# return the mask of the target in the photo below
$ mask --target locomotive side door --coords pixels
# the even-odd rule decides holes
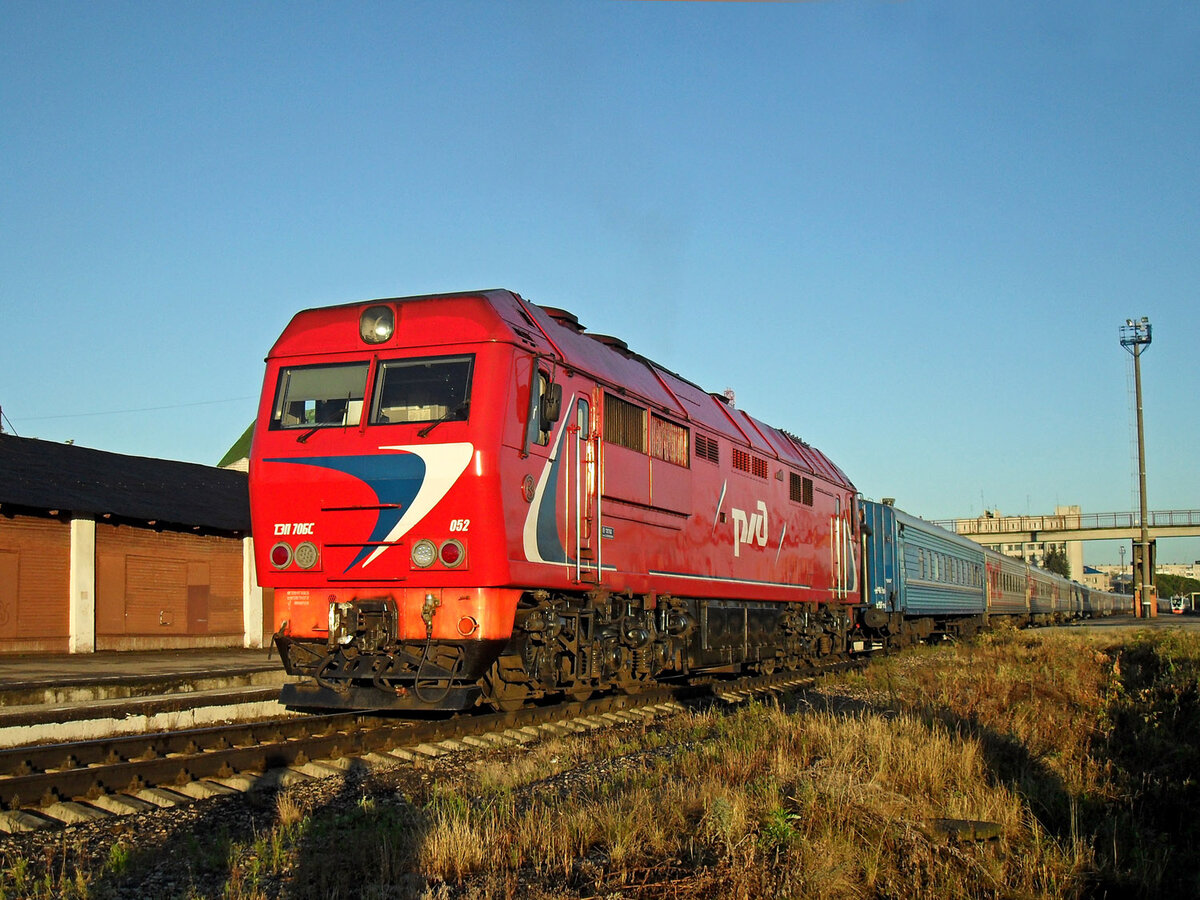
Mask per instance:
[[[833,595],[836,600],[843,601],[859,591],[857,572],[858,562],[856,551],[856,540],[852,520],[843,507],[843,498],[839,495],[835,500],[835,510],[830,523],[831,565],[833,577]],[[848,502],[846,510],[854,508],[852,502]]]
[[[575,401],[572,417],[567,425],[566,446],[567,477],[566,482],[568,518],[568,539],[571,544],[575,563],[574,580],[578,583],[600,584],[602,571],[599,494],[599,464],[600,440],[591,396],[581,393]]]

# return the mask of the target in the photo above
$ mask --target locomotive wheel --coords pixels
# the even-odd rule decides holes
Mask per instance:
[[[519,663],[502,657],[484,679],[484,701],[495,710],[499,712],[513,712],[524,706],[531,697],[531,691],[525,683],[516,679],[520,677]],[[507,671],[514,679],[506,681],[503,675]]]
[[[580,686],[568,689],[564,692],[565,696],[570,699],[577,702],[583,702],[591,698],[594,690],[588,686]]]

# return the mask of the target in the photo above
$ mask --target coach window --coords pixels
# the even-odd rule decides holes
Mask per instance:
[[[270,426],[271,430],[349,426],[357,426],[360,421],[368,368],[368,362],[357,363],[287,367],[280,370]]]
[[[445,357],[380,361],[378,368],[373,404],[372,424],[431,423],[468,420],[474,356]]]

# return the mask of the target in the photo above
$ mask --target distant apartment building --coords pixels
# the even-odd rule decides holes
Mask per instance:
[[[1108,592],[1113,589],[1114,573],[1103,571],[1104,567],[1084,566],[1082,578],[1077,579],[1090,589]]]
[[[1052,549],[1064,552],[1068,561],[1072,578],[1087,583],[1084,579],[1083,543],[1079,541],[1034,541],[1032,542],[1009,542],[989,544],[1005,555],[1039,566],[1043,565],[1048,552]],[[1081,513],[1081,507],[1077,505],[1056,506],[1054,516],[1059,517],[1078,517]],[[987,517],[1003,520],[1009,518],[1016,522],[1011,530],[1017,530],[1020,526],[1020,519],[1029,517],[1003,517],[998,510],[988,511]],[[978,537],[981,544],[986,542],[985,537]],[[1001,525],[1001,532],[1008,530]]]
[[[1190,578],[1200,580],[1200,561],[1196,561],[1191,564],[1176,564],[1156,563],[1155,568],[1156,573]],[[1102,564],[1094,567],[1098,570],[1113,579],[1123,576],[1128,580],[1132,577],[1132,563],[1128,562],[1123,565]]]

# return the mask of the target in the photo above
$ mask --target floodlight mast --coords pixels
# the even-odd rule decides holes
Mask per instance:
[[[1153,579],[1147,521],[1146,472],[1143,420],[1143,407],[1140,371],[1140,358],[1143,348],[1148,346],[1152,339],[1152,326],[1146,316],[1139,319],[1127,319],[1125,324],[1120,327],[1120,344],[1133,355],[1135,380],[1139,483],[1140,525],[1140,564],[1135,564],[1135,575],[1140,601],[1135,608],[1135,614],[1146,617],[1153,617],[1157,611],[1152,584]]]

